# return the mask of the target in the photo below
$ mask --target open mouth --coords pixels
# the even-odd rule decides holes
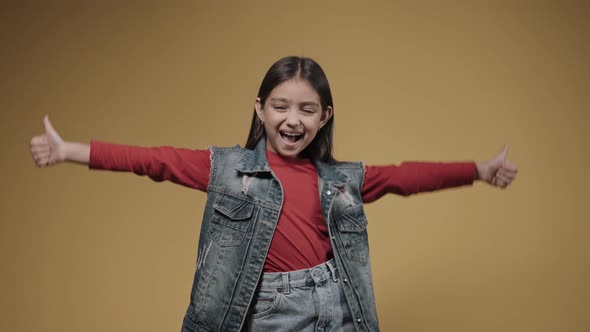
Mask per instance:
[[[301,133],[292,133],[281,131],[280,130],[280,134],[283,140],[288,143],[295,143],[302,139],[304,135]]]

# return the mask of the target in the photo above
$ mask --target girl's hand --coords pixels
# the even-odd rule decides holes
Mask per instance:
[[[44,123],[45,133],[39,136],[36,136],[31,139],[30,146],[32,157],[38,167],[45,167],[62,162],[66,159],[65,146],[64,142],[60,136],[51,124],[46,114],[43,120]]]
[[[514,180],[517,174],[518,170],[517,166],[513,163],[507,160],[508,147],[506,144],[502,152],[501,152],[490,161],[476,163],[477,171],[477,179],[482,180],[493,186],[499,187],[503,189],[510,185]]]

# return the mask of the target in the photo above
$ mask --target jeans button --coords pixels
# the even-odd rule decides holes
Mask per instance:
[[[322,275],[322,271],[321,270],[316,268],[317,269],[313,269],[312,271],[312,275],[316,277],[320,277]]]

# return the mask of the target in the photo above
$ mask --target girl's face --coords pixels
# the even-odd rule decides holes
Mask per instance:
[[[258,97],[256,101],[255,108],[259,118],[263,121],[267,139],[266,144],[267,149],[286,157],[297,158],[302,151],[312,142],[320,128],[324,126],[333,114],[331,106],[325,110],[321,110],[320,96],[306,80],[299,78],[293,78],[282,83],[273,89],[263,105]]]

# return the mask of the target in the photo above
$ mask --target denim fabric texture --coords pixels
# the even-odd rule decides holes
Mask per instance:
[[[264,273],[246,322],[246,330],[251,331],[289,331],[312,332],[355,332],[355,327],[343,292],[334,259],[327,262],[308,269],[294,271],[282,273]]]
[[[200,235],[196,267],[189,305],[183,321],[182,332],[209,331],[238,331],[247,330],[247,322],[259,299],[264,263],[279,217],[283,200],[283,191],[280,183],[271,170],[266,157],[265,139],[261,139],[254,150],[243,149],[238,146],[229,148],[212,147],[210,180]],[[375,331],[379,330],[374,298],[367,233],[367,221],[363,208],[361,190],[364,174],[363,164],[354,162],[340,162],[332,165],[314,160],[318,173],[319,197],[323,214],[329,229],[335,264],[338,269],[338,281],[356,331]]]

